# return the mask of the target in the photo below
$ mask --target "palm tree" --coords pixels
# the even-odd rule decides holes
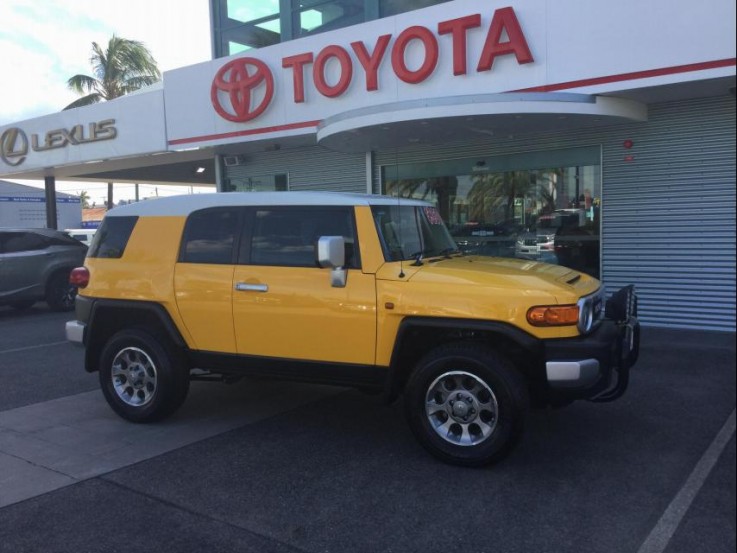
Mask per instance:
[[[89,201],[90,199],[88,192],[86,190],[82,190],[79,195],[80,200],[83,209],[86,209],[90,207]]]
[[[70,78],[67,83],[69,88],[83,96],[64,108],[65,110],[113,99],[157,82],[162,77],[154,59],[149,51],[141,42],[118,37],[113,35],[107,44],[107,49],[103,50],[96,42],[92,42],[92,53],[90,60],[94,76],[78,74]]]

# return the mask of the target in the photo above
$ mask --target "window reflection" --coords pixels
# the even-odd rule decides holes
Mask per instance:
[[[335,1],[315,0],[293,0],[293,13],[294,37],[307,36],[364,22],[364,0],[339,0]]]
[[[423,8],[445,2],[450,0],[379,0],[379,9],[380,17],[385,17],[395,15],[409,11]]]
[[[436,204],[459,247],[467,253],[492,256],[513,257],[564,265],[599,278],[600,210],[601,205],[600,170],[599,165],[558,167],[531,170],[489,171],[484,164],[476,164],[467,174],[397,179],[383,178],[383,193],[427,200]]]
[[[361,23],[379,17],[385,17],[442,3],[450,0],[212,0],[214,17],[213,26],[216,48],[216,57],[231,55],[251,49],[269,46],[280,42]]]
[[[279,14],[280,0],[227,0],[226,5],[226,12],[228,19],[235,20],[244,23],[261,19]]]

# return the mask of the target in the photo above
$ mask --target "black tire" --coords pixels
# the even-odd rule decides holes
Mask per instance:
[[[445,462],[456,465],[478,467],[499,461],[509,453],[522,434],[525,416],[529,406],[529,396],[525,381],[506,358],[487,346],[473,343],[457,343],[438,347],[420,360],[410,377],[405,390],[405,409],[410,428],[420,443],[433,455]]]
[[[52,310],[61,312],[74,310],[75,305],[75,301],[77,293],[77,288],[69,283],[69,274],[64,272],[59,272],[51,276],[46,287],[45,299],[47,303]]]
[[[102,391],[108,403],[119,416],[133,422],[142,423],[160,420],[174,413],[184,401],[189,389],[189,372],[181,357],[165,339],[160,339],[147,331],[140,329],[118,331],[105,345],[100,356],[99,376]]]

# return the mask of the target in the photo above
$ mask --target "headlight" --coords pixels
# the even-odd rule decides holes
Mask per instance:
[[[527,313],[527,321],[534,326],[561,326],[576,325],[581,334],[585,334],[593,330],[599,323],[603,317],[603,307],[604,291],[601,287],[596,293],[582,298],[574,305],[558,305],[536,306],[529,309]]]
[[[580,314],[578,322],[578,329],[582,334],[586,334],[595,328],[603,317],[603,307],[604,291],[601,287],[597,292],[591,295],[581,298],[577,304],[580,310]]]
[[[580,314],[580,309],[578,305],[551,305],[547,306],[536,306],[529,309],[527,313],[527,321],[534,326],[558,326],[573,325],[578,323]]]

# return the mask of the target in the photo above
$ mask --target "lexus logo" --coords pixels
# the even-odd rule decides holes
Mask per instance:
[[[258,59],[246,57],[236,59],[226,64],[218,71],[213,80],[211,90],[211,102],[217,113],[225,119],[235,122],[246,122],[259,116],[266,110],[272,99],[274,91],[274,83],[273,76],[267,65]]]
[[[27,136],[20,128],[13,127],[5,130],[0,137],[0,156],[7,165],[14,166],[18,166],[25,160],[29,150],[29,142]]]

